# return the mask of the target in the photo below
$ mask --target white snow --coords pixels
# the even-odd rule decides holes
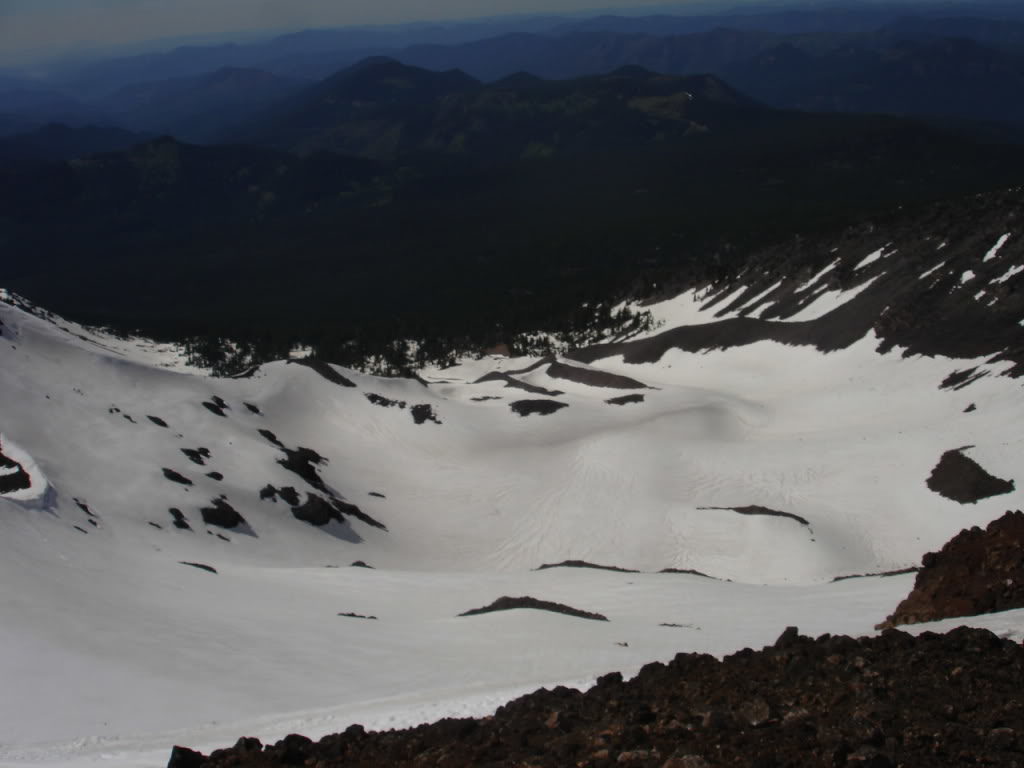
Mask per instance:
[[[817,319],[840,307],[853,299],[869,288],[880,277],[876,276],[855,288],[847,290],[834,290],[821,292],[813,301],[798,312],[786,319],[791,322]]]
[[[992,281],[993,283],[998,284],[1004,283],[1024,270],[1024,265],[1015,265],[1007,270],[1002,276]]]
[[[929,269],[922,273],[919,279],[924,279],[928,277],[944,266],[946,262],[944,261],[937,264],[933,267]]]
[[[483,714],[522,692],[562,682],[585,686],[611,669],[631,673],[683,650],[721,654],[772,642],[788,624],[808,633],[869,634],[911,588],[913,575],[830,582],[835,576],[911,566],[967,525],[983,525],[1024,501],[1021,490],[964,507],[929,492],[924,482],[945,449],[971,444],[971,456],[996,476],[1019,480],[1024,403],[1003,362],[963,393],[938,389],[946,375],[984,362],[879,354],[874,335],[832,354],[769,342],[695,354],[671,350],[658,362],[632,366],[612,357],[589,366],[647,383],[644,403],[616,406],[604,401],[623,392],[553,379],[543,366],[515,377],[554,390],[569,407],[549,416],[516,416],[508,403],[538,397],[500,382],[472,383],[491,370],[522,371],[537,360],[486,358],[423,373],[432,386],[338,370],[358,386],[341,388],[305,366],[275,362],[248,379],[213,379],[192,370],[169,370],[145,342],[115,339],[50,319],[0,303],[0,316],[19,341],[0,346],[0,413],[4,451],[46,486],[46,506],[0,497],[0,680],[17,695],[0,696],[0,766],[163,766],[174,743],[210,750],[249,734],[271,742],[292,731],[315,737],[359,722],[374,728],[400,727],[449,715]],[[313,448],[329,460],[318,469],[327,485],[389,527],[385,532],[356,521],[327,533],[292,518],[287,505],[258,498],[264,485],[313,490],[276,462],[282,455],[259,431],[269,429],[287,446]],[[529,595],[608,615],[607,624],[524,610],[457,618],[504,595]],[[247,520],[255,535],[204,527],[198,510],[222,493]],[[651,309],[674,324],[711,322],[705,299],[692,292]],[[408,408],[374,406],[365,393],[432,407],[443,424],[414,424]],[[568,558],[639,569],[641,574],[534,567]],[[796,320],[824,314],[868,287],[824,293]],[[1024,611],[969,620],[1024,637]],[[710,508],[758,505],[805,517],[811,524]],[[695,569],[724,580],[654,573],[668,567]],[[209,448],[207,466],[190,463],[181,448]],[[201,406],[216,394],[229,404],[224,419]],[[195,532],[173,528],[170,507],[182,510]],[[188,488],[163,479],[164,466],[191,478]],[[214,566],[217,575],[180,564],[180,560]],[[340,617],[345,611],[379,617],[376,621]],[[362,559],[376,570],[347,567]]]
[[[795,292],[799,293],[817,284],[825,275],[831,271],[840,263],[841,259],[837,259],[827,265],[815,275],[797,288]]]
[[[1011,236],[1009,232],[1000,237],[996,243],[986,254],[983,258],[983,262],[987,262],[995,258],[1001,249]]]
[[[960,280],[961,284],[965,284],[970,281],[974,279],[977,275],[971,270],[967,270],[962,273]]]
[[[871,253],[863,259],[855,266],[854,271],[858,270],[871,264],[883,257],[884,253],[884,247]]]

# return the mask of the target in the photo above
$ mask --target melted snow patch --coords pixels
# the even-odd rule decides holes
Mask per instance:
[[[1005,245],[1011,234],[1007,233],[1002,235],[996,243],[986,254],[983,259],[983,262],[987,262],[995,258],[1000,250]]]
[[[49,486],[48,481],[32,457],[4,434],[0,432],[0,448],[5,456],[20,465],[23,471],[28,475],[31,485],[27,488],[0,494],[0,498],[5,498],[17,501],[30,501],[43,497]]]

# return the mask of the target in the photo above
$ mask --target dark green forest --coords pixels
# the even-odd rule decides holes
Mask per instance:
[[[375,358],[381,370],[409,369],[401,339],[417,340],[419,360],[446,361],[455,350],[478,350],[543,329],[583,343],[600,327],[643,322],[642,318],[610,316],[613,305],[669,281],[707,282],[728,278],[760,247],[911,211],[941,199],[1013,184],[1024,178],[1024,149],[971,141],[917,121],[886,117],[780,111],[755,104],[713,77],[668,77],[632,68],[605,76],[553,83],[522,77],[491,85],[376,60],[320,86],[317,97],[288,105],[252,127],[265,145],[193,146],[165,137],[128,150],[65,162],[0,169],[0,241],[6,286],[47,308],[85,322],[169,340],[188,340],[196,357],[229,374],[256,362],[284,357],[296,344],[309,345],[323,359],[356,366]]]

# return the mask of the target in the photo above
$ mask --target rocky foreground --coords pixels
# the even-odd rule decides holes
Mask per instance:
[[[358,725],[316,742],[295,734],[267,747],[250,738],[206,756],[176,746],[168,768],[268,768],[272,766],[311,766],[315,768],[409,766],[514,766],[602,768],[621,765],[649,768],[860,766],[873,768],[966,765],[1024,766],[1024,647],[985,630],[961,628],[944,635],[925,633],[918,638],[891,628],[874,638],[804,637],[791,627],[772,646],[759,651],[743,650],[720,661],[703,654],[678,654],[670,664],[647,664],[636,678],[625,682],[619,673],[606,675],[587,693],[563,688],[534,692],[502,707],[492,717],[443,721],[403,731],[367,733]]]

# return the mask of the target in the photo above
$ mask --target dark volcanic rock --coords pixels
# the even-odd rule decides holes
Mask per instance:
[[[984,531],[977,527],[963,531],[951,540],[937,553],[926,553],[910,594],[882,626],[919,623],[954,617],[975,615],[1024,607],[1024,513],[1011,511],[989,524]]]
[[[172,751],[167,768],[201,768],[204,762],[204,758],[201,753],[179,746],[174,746]]]
[[[488,606],[467,611],[458,615],[463,616],[472,616],[501,611],[517,609],[532,609],[549,611],[579,618],[602,621],[608,621],[607,617],[600,614],[583,611],[563,604],[529,597],[518,597],[514,598],[505,596],[498,599]]]
[[[165,478],[179,484],[189,486],[193,485],[192,481],[174,470],[167,468],[162,468],[162,471]]]
[[[191,531],[192,529],[181,510],[176,508],[168,509],[173,519],[173,523],[176,528],[183,530],[187,530]]]
[[[522,417],[536,414],[541,415],[549,415],[569,406],[565,403],[551,400],[520,400],[509,404],[512,411]]]
[[[945,497],[963,504],[973,504],[982,499],[1011,492],[1015,489],[1014,481],[1001,479],[990,474],[976,462],[964,455],[963,451],[974,446],[966,447],[945,452],[927,480],[928,488]]]
[[[749,505],[738,507],[698,507],[699,510],[711,510],[732,511],[742,515],[751,516],[765,516],[786,518],[794,520],[804,526],[808,526],[811,524],[805,518],[788,512],[779,511],[756,505]]]
[[[232,529],[237,527],[246,523],[245,519],[224,499],[219,498],[213,500],[210,507],[205,507],[200,510],[203,519],[206,524],[228,529]]]
[[[207,449],[203,447],[195,449],[182,448],[181,451],[190,461],[198,465],[205,465],[205,460],[211,457],[211,452]]]
[[[148,415],[147,418],[154,424],[160,427],[164,428],[168,428],[168,424],[162,419],[156,416]]]
[[[347,388],[356,388],[356,384],[339,373],[329,364],[321,360],[309,359],[303,359],[299,360],[288,360],[289,364],[295,364],[310,368],[327,380],[339,386]]]
[[[292,506],[292,514],[296,519],[318,527],[323,527],[333,520],[344,523],[347,517],[353,517],[373,527],[383,530],[387,530],[386,526],[361,510],[357,506],[332,496],[325,498],[313,493],[308,494],[305,502],[299,505],[297,495],[294,499],[296,503],[292,504],[290,498],[285,498],[285,490],[291,490],[294,494],[294,489],[281,489],[278,494]]]
[[[284,444],[278,439],[275,433],[267,429],[259,429],[258,433],[267,440],[279,448],[284,448]]]
[[[15,491],[27,489],[31,487],[31,478],[21,465],[21,464],[5,456],[2,452],[2,445],[0,445],[0,493],[10,493]]]
[[[441,425],[442,423],[437,417],[432,405],[426,404],[418,404],[411,407],[411,414],[416,424],[423,424],[428,421]]]
[[[325,493],[330,493],[316,469],[317,466],[325,464],[326,459],[313,450],[308,448],[300,447],[296,449],[291,449],[281,446],[286,456],[284,459],[279,459],[277,463],[305,480],[313,487]]]
[[[853,574],[837,576],[832,579],[833,583],[852,579],[869,578],[883,578],[920,572],[920,568],[916,567],[909,567],[901,569],[880,572],[860,574]]]
[[[223,400],[218,397],[214,397],[211,401],[205,401],[201,403],[207,410],[221,417],[226,417],[225,411],[227,407]]]
[[[215,574],[219,572],[213,567],[205,564],[185,561],[179,561],[179,564],[190,566],[194,568],[206,571]]]
[[[615,566],[600,565],[580,560],[568,560],[557,563],[543,564],[537,568],[538,571],[556,568],[578,568],[604,570],[625,573],[640,573],[637,570],[627,569]]]
[[[605,400],[606,404],[615,405],[639,404],[645,402],[645,396],[642,394],[631,394],[612,398]]]
[[[297,519],[315,526],[320,527],[327,525],[332,519],[341,522],[343,518],[326,499],[315,494],[308,494],[306,500],[303,504],[293,507],[292,514]]]
[[[605,371],[568,365],[557,361],[551,363],[546,371],[550,377],[600,388],[629,389],[648,389],[647,385],[635,379]]]
[[[396,407],[400,409],[405,409],[407,405],[406,401],[398,401],[373,393],[364,393],[364,395],[369,402],[375,405],[388,408],[392,407]]]
[[[507,388],[519,389],[533,394],[554,397],[563,395],[565,392],[558,390],[551,390],[519,380],[509,373],[498,371],[492,371],[476,380],[474,383],[484,383],[492,381],[500,381],[504,383]],[[517,373],[529,372],[543,363],[544,360],[530,368],[519,371]]]
[[[669,664],[649,663],[629,682],[618,673],[605,675],[586,693],[562,687],[538,691],[501,706],[491,718],[449,719],[408,730],[368,733],[358,725],[314,743],[291,737],[257,752],[231,748],[204,759],[203,768],[271,768],[302,764],[325,768],[448,768],[512,766],[602,768],[624,765],[640,768],[708,768],[712,766],[803,768],[890,766],[933,768],[964,764],[1020,766],[1024,715],[1024,647],[984,630],[960,628],[944,636],[926,632],[918,638],[892,629],[875,638],[823,637],[814,640],[789,629],[775,645],[756,652],[747,648],[720,661],[704,654],[678,654]]]

